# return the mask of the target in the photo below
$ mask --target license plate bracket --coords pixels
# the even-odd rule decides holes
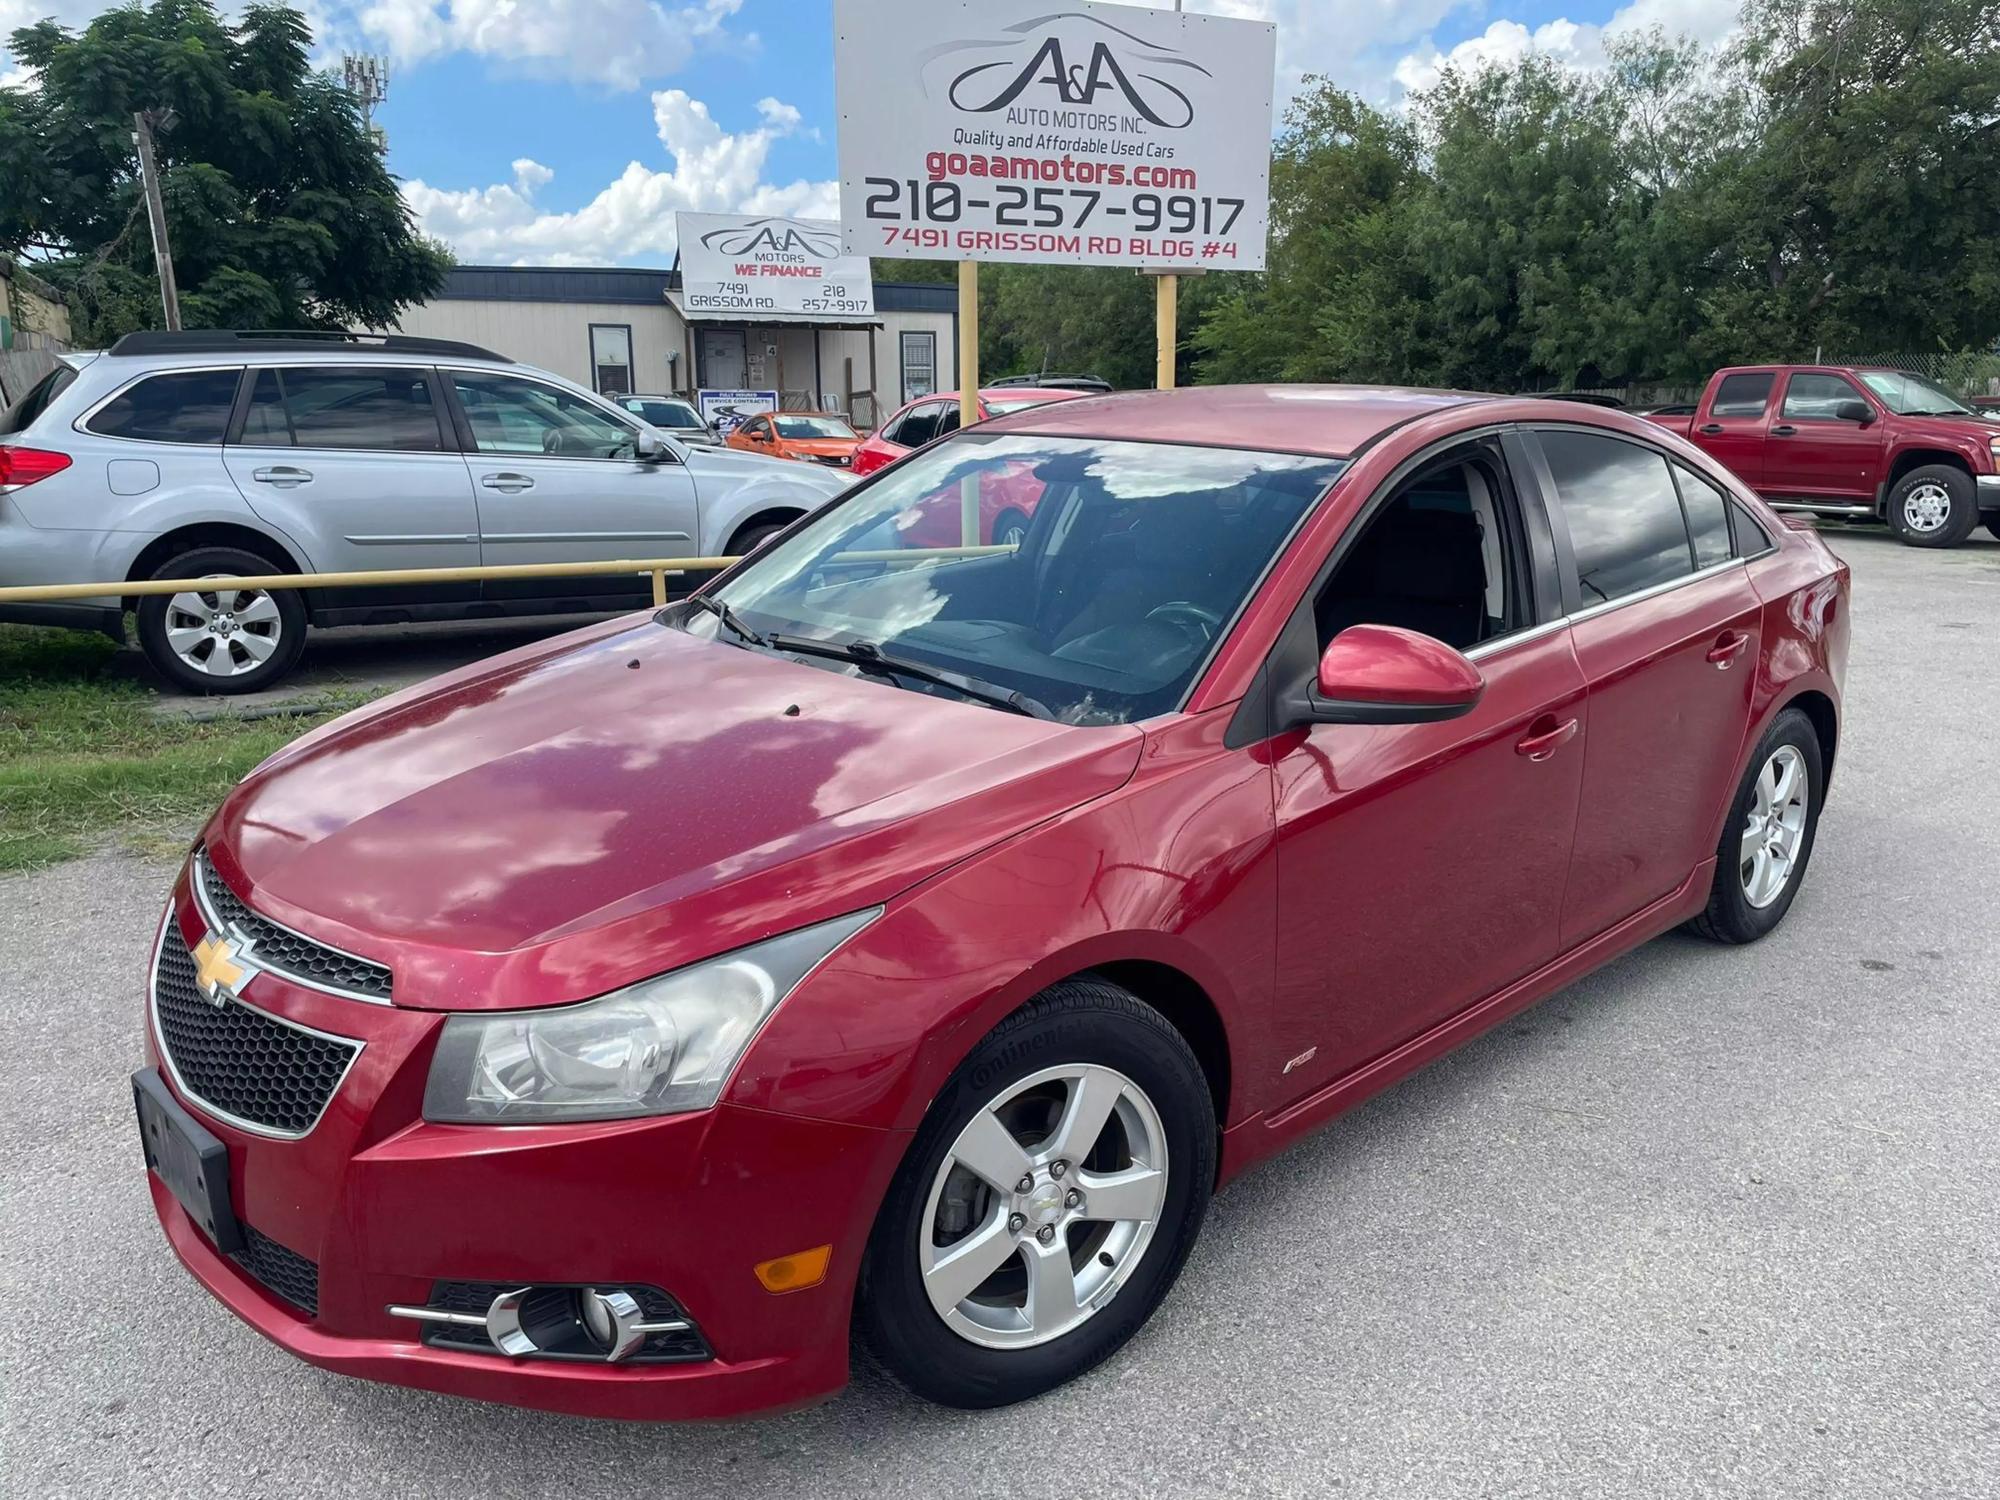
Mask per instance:
[[[230,1198],[227,1146],[200,1123],[170,1095],[157,1069],[148,1068],[132,1074],[131,1082],[147,1168],[156,1173],[208,1239],[225,1255],[242,1249],[243,1240]]]

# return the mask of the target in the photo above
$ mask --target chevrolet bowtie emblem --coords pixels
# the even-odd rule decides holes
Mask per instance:
[[[240,998],[241,989],[257,971],[243,959],[243,949],[227,937],[211,932],[192,951],[198,987],[204,999],[219,1007],[227,999]]]

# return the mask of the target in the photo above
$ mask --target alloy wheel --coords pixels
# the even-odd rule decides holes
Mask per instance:
[[[1138,1265],[1154,1236],[1166,1200],[1169,1168],[1165,1130],[1158,1111],[1142,1089],[1124,1074],[1103,1066],[1074,1064],[1047,1069],[1012,1084],[966,1122],[935,1174],[918,1235],[919,1270],[931,1305],[952,1331],[980,1346],[1011,1349],[1040,1345],[1072,1331],[1110,1303]]]
[[[216,677],[235,677],[255,670],[271,658],[282,638],[283,624],[277,601],[265,590],[220,588],[210,591],[176,593],[169,598],[164,629],[168,646],[179,660],[198,673]]]
[[[1913,487],[1902,500],[1903,519],[1910,531],[1920,534],[1930,534],[1942,529],[1950,518],[1952,501],[1949,492],[1942,483],[1927,480]]]
[[[1754,908],[1769,907],[1788,887],[1804,844],[1808,819],[1810,786],[1804,758],[1795,746],[1779,745],[1766,762],[1756,780],[1740,843],[1739,875],[1745,900]]]

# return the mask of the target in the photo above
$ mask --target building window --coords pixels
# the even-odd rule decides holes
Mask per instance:
[[[902,383],[902,403],[908,402],[934,393],[937,389],[936,354],[936,334],[931,332],[903,332],[900,339]]]
[[[589,330],[593,388],[600,394],[621,395],[633,393],[631,325],[591,324]]]

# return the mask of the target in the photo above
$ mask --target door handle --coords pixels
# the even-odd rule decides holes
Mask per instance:
[[[253,471],[253,480],[279,487],[294,487],[312,482],[313,477],[310,471],[288,466],[258,468]]]
[[[480,482],[483,487],[509,493],[514,493],[534,487],[534,481],[528,476],[518,473],[502,472],[484,475]]]
[[[1797,428],[1791,424],[1780,424],[1770,429],[1773,436],[1788,437],[1797,434]]]
[[[1721,434],[1724,430],[1722,424],[1715,422],[1710,422],[1703,425],[1700,430],[1703,434],[1712,435]]]
[[[1547,729],[1540,727],[1551,722],[1545,716],[1533,726],[1537,732],[1522,740],[1516,746],[1517,753],[1538,763],[1547,761],[1579,731],[1579,720],[1571,719]]]
[[[1706,660],[1721,670],[1727,670],[1748,646],[1750,639],[1749,634],[1733,631],[1726,631],[1706,654]]]

